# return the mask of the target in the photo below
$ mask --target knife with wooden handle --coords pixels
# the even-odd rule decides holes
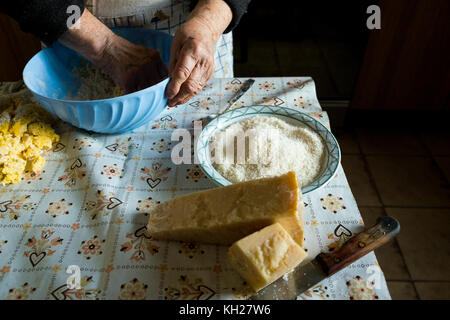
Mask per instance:
[[[258,292],[249,298],[251,300],[289,300],[296,299],[299,295],[328,277],[343,269],[350,264],[393,239],[400,231],[400,223],[395,219],[388,216],[384,216],[377,219],[377,223],[372,227],[367,229],[353,237],[343,244],[339,249],[334,252],[328,253],[321,253],[314,258],[309,264],[298,266],[291,272]]]

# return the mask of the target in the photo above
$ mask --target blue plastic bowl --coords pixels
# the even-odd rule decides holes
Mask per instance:
[[[46,48],[37,53],[26,65],[23,72],[23,78],[26,85],[36,98],[47,110],[61,119],[79,128],[101,133],[121,133],[130,131],[143,125],[156,118],[167,106],[167,100],[164,93],[169,80],[168,78],[153,86],[133,93],[110,99],[83,101],[68,100],[64,99],[76,93],[80,86],[80,80],[72,74],[73,68],[79,65],[80,60],[86,60],[74,51],[56,42],[52,47]],[[115,28],[114,32],[134,43],[143,45],[159,50],[163,61],[167,65],[169,60],[170,48],[173,36],[168,34],[148,29],[132,28]]]

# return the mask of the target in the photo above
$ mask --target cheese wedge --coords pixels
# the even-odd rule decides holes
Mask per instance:
[[[247,282],[256,292],[265,287],[296,267],[307,255],[305,251],[294,241],[285,229],[278,222],[252,234],[238,241],[232,245],[228,251],[228,260],[230,264]]]
[[[157,239],[176,240],[228,245],[264,227],[279,221],[289,231],[299,244],[303,242],[303,230],[298,207],[304,208],[298,204],[299,197],[297,181],[294,171],[281,176],[238,183],[228,186],[199,192],[172,199],[157,206],[150,213],[147,228],[148,233]]]

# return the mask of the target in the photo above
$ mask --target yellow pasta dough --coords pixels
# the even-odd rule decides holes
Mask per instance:
[[[36,103],[28,103],[17,97],[13,97],[2,102],[0,109],[0,185],[15,183],[19,182],[22,175],[25,171],[38,173],[45,163],[45,159],[43,156],[43,152],[52,148],[53,143],[58,142],[60,138],[55,132],[51,125],[53,119],[49,113]]]

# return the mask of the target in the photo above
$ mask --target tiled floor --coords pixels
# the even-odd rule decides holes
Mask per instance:
[[[292,76],[307,75],[313,77],[316,83],[316,87],[319,100],[350,99],[362,64],[368,39],[370,34],[368,30],[359,27],[365,19],[361,20],[361,16],[371,2],[367,0],[361,0],[356,3],[320,1],[298,2],[298,8],[294,10],[284,10],[292,7],[289,1],[277,1],[276,7],[271,0],[260,0],[251,2],[247,13],[233,31],[235,64],[234,69],[236,77],[247,77]]]
[[[243,45],[247,47],[248,53],[247,60],[241,63],[237,58],[234,64],[234,72],[236,77],[244,77],[249,76],[258,77],[307,75],[312,77],[316,83],[317,94],[319,99],[334,99],[338,98],[347,99],[351,97],[353,89],[358,73],[361,58],[357,50],[353,50],[351,42],[338,44],[332,41],[321,41],[313,39],[303,39],[298,42],[266,39],[254,39],[250,38],[244,43],[234,42],[235,58],[240,56]]]
[[[342,163],[365,223],[369,225],[374,223],[378,216],[389,215],[399,219],[402,229],[396,240],[375,251],[385,275],[393,299],[450,299],[450,138],[450,134],[443,132],[413,132],[397,130],[349,129],[335,131],[343,152]]]

